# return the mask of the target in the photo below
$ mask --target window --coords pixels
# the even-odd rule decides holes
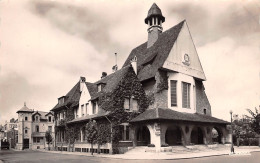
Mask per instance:
[[[38,132],[39,132],[39,126],[37,124],[35,127],[35,131]]]
[[[96,102],[91,103],[93,104],[93,114],[96,114],[97,106],[96,107]]]
[[[51,122],[51,116],[49,116],[48,119],[49,122]]]
[[[183,108],[190,108],[190,84],[188,83],[183,82],[182,85],[182,104]]]
[[[98,86],[98,91],[99,93],[102,89],[102,85],[100,83]]]
[[[39,117],[38,119],[38,116],[35,116],[35,121],[38,121]]]
[[[28,119],[28,117],[25,117],[25,121],[29,120]]]
[[[86,103],[86,116],[88,113],[88,103]]]
[[[52,132],[52,126],[48,126],[48,131]]]
[[[130,99],[129,98],[125,98],[124,105],[124,109],[128,111],[130,110]]]
[[[25,129],[25,133],[26,135],[28,131],[26,130],[28,129]]]
[[[172,106],[177,106],[177,81],[173,80],[170,81],[170,86],[171,100],[171,106],[174,107]]]
[[[33,137],[33,142],[36,143],[40,143],[42,139],[43,141],[43,138],[41,137]]]
[[[85,104],[81,105],[81,115],[84,116],[84,105]]]
[[[127,111],[138,111],[138,104],[136,99],[132,98],[131,99],[129,98],[125,98],[124,105],[124,109]]]
[[[120,126],[120,128],[122,137],[121,140],[124,141],[129,141],[130,140],[130,136],[129,127],[128,125],[124,125]]]
[[[206,109],[204,107],[203,112],[204,110],[204,114],[206,114]]]
[[[62,97],[58,99],[58,103],[61,104],[65,103],[64,102],[64,97]]]
[[[130,106],[132,104],[131,110],[132,109],[134,111],[138,111],[138,105],[137,100],[132,98],[131,101]]]

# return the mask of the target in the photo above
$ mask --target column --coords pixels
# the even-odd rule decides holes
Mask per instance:
[[[182,132],[184,140],[183,143],[184,146],[189,145],[190,145],[191,141],[191,133],[194,126],[192,125],[181,125],[179,126]]]
[[[136,147],[137,145],[137,134],[136,136],[137,131],[136,133],[137,127],[133,126],[130,126],[130,131],[131,139],[133,143],[133,147]]]
[[[80,131],[80,139],[81,137],[80,141],[83,142],[83,128],[81,128]]]
[[[158,123],[153,123],[155,124],[147,125],[147,126],[150,132],[151,142],[151,144],[154,144],[156,149],[156,152],[160,152],[161,144],[161,137],[160,124]]]

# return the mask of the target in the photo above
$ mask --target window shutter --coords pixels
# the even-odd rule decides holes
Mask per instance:
[[[170,83],[171,91],[170,89],[171,93],[170,91],[171,95],[171,106],[177,106],[177,90],[176,92],[177,88],[177,81],[171,80]]]

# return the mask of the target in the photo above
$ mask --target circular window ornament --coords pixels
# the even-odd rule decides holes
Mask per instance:
[[[189,66],[190,64],[190,58],[188,54],[184,54],[183,63],[185,65]]]

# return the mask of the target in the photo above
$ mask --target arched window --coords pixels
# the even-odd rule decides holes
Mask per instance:
[[[35,131],[38,132],[39,132],[39,126],[37,124],[35,127]]]

